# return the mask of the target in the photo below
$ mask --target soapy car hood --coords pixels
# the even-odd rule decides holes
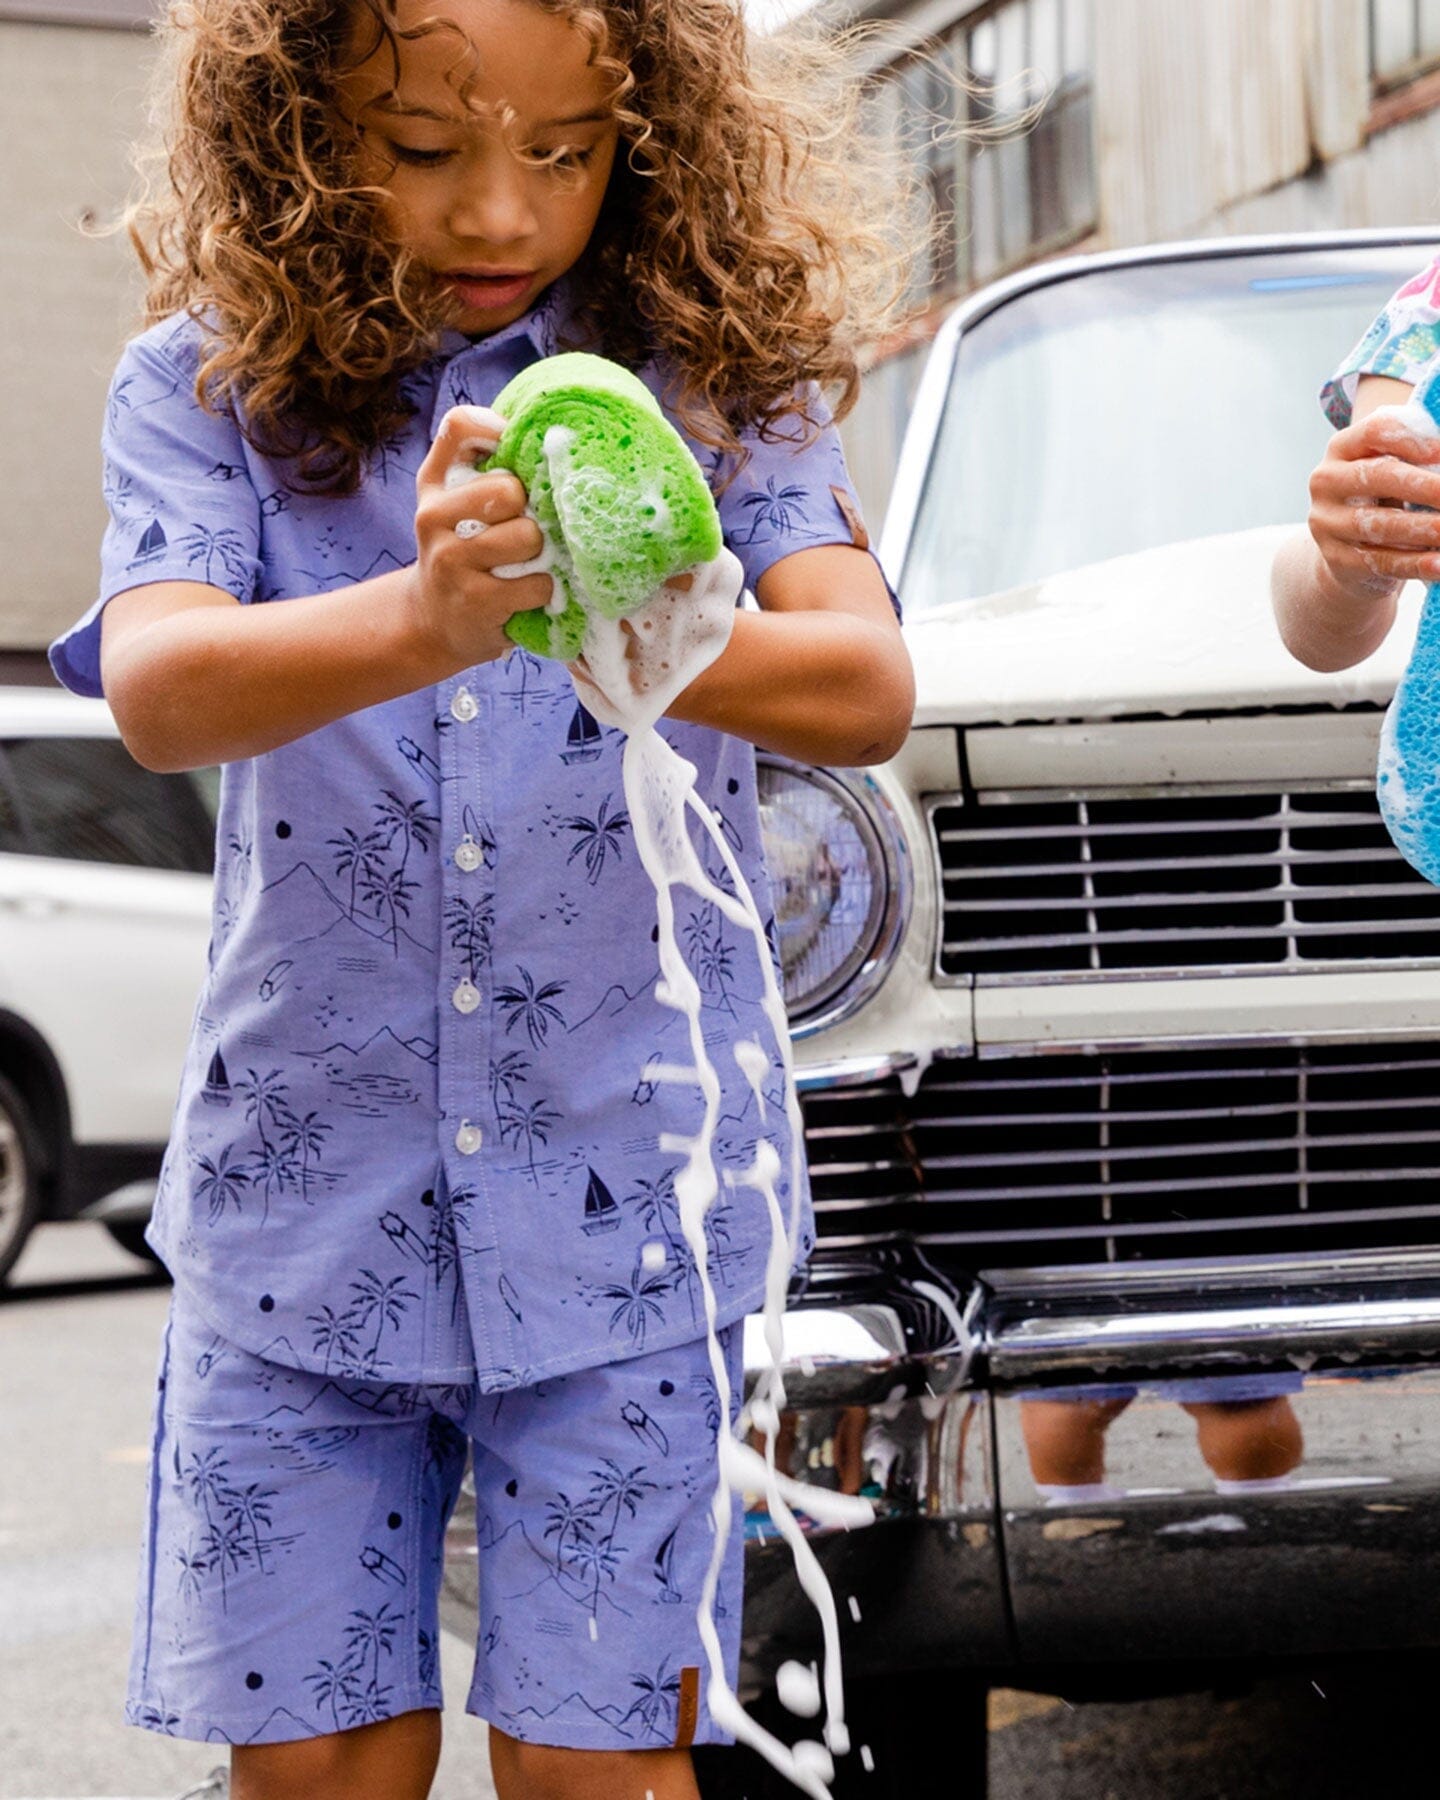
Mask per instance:
[[[1291,524],[1172,544],[1096,564],[991,596],[962,600],[925,614],[905,627],[917,679],[916,725],[1036,722],[1312,705],[1387,704],[1405,665],[1425,591],[1411,582],[1402,593],[1398,623],[1378,652],[1350,669],[1326,675],[1306,668],[1284,649],[1270,607],[1270,568],[1277,547],[1296,530]]]

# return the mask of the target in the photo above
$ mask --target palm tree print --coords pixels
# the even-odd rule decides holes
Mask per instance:
[[[354,918],[357,908],[357,885],[360,880],[369,878],[376,872],[378,865],[377,853],[382,846],[380,834],[374,829],[362,837],[350,827],[345,827],[339,836],[328,838],[327,843],[334,851],[333,862],[336,875],[350,874],[350,896],[348,916]]]
[[[328,1305],[322,1305],[319,1311],[307,1315],[307,1322],[314,1327],[312,1348],[315,1354],[324,1354],[326,1374],[330,1369],[332,1358],[338,1358],[342,1367],[351,1363],[355,1357],[359,1347],[359,1321],[352,1311],[337,1313]]]
[[[378,831],[384,831],[384,846],[388,849],[399,835],[404,841],[400,870],[403,875],[412,846],[418,846],[422,851],[428,849],[433,834],[438,831],[440,824],[439,816],[426,811],[424,799],[406,803],[392,790],[386,788],[384,800],[375,804]]]
[[[370,1346],[368,1362],[371,1370],[384,1366],[379,1359],[379,1348],[387,1323],[398,1330],[410,1303],[418,1299],[420,1295],[404,1286],[405,1276],[382,1280],[373,1270],[361,1269],[362,1280],[348,1284],[357,1297],[351,1309],[360,1330],[367,1329],[372,1319],[378,1319],[374,1343]]]
[[[489,1064],[489,1088],[492,1107],[498,1114],[502,1109],[502,1105],[513,1104],[515,1088],[525,1083],[528,1072],[532,1065],[521,1051],[511,1051]]]
[[[300,1154],[300,1187],[302,1198],[308,1199],[308,1184],[310,1177],[309,1157],[319,1162],[325,1137],[331,1133],[333,1126],[321,1120],[319,1114],[312,1110],[301,1120],[290,1114],[285,1121],[283,1147],[292,1157],[297,1148]]]
[[[372,868],[362,875],[360,884],[365,899],[379,922],[388,909],[389,923],[386,933],[398,958],[399,917],[410,917],[410,897],[421,886],[419,882],[404,875],[403,867],[394,869]]]
[[[445,913],[450,945],[462,954],[469,977],[479,985],[481,967],[489,958],[494,920],[494,894],[481,894],[470,902],[454,894],[446,900]]]
[[[674,1186],[676,1167],[671,1167],[653,1181],[643,1177],[636,1178],[633,1191],[622,1198],[622,1205],[632,1207],[637,1211],[642,1228],[648,1231],[660,1230],[669,1249],[671,1265],[682,1269],[693,1320],[696,1316],[696,1297],[693,1286],[694,1256],[687,1256],[682,1237],[677,1235],[679,1224],[679,1208]]]
[[[666,1271],[647,1272],[639,1255],[627,1286],[617,1283],[592,1285],[597,1297],[618,1302],[611,1314],[609,1323],[612,1330],[623,1322],[637,1351],[643,1350],[647,1324],[652,1315],[656,1320],[664,1318],[660,1299],[672,1288],[672,1276]]]
[[[572,1501],[564,1492],[557,1492],[556,1498],[546,1504],[547,1521],[543,1533],[543,1537],[557,1536],[556,1555],[562,1572],[566,1561],[566,1535],[571,1534],[572,1546],[593,1535],[590,1519],[593,1508],[588,1500]]]
[[[523,1021],[532,1044],[537,1048],[543,1047],[552,1021],[564,1028],[564,1016],[554,1003],[569,984],[562,981],[549,982],[538,988],[529,972],[523,968],[517,968],[519,985],[496,989],[495,1001],[507,1015],[505,1029],[508,1034],[518,1022]]]
[[[265,1127],[267,1116],[272,1125],[278,1126],[290,1122],[292,1115],[285,1097],[289,1090],[278,1069],[272,1069],[262,1077],[252,1068],[248,1068],[244,1077],[235,1081],[234,1087],[246,1100],[245,1118],[255,1121],[262,1145],[268,1145]]]
[[[644,1478],[645,1464],[626,1470],[609,1457],[602,1459],[602,1467],[591,1471],[592,1481],[590,1492],[598,1509],[614,1506],[606,1541],[615,1541],[618,1537],[622,1507],[633,1518],[637,1516],[638,1507],[647,1492],[657,1491],[658,1483]]]
[[[725,941],[723,923],[712,904],[708,904],[689,916],[683,929],[683,936],[702,994],[714,997],[734,1016],[735,1011],[729,992],[733,979],[734,949]]]
[[[242,1209],[242,1188],[249,1184],[250,1177],[242,1163],[231,1164],[231,1146],[222,1146],[217,1161],[212,1161],[208,1156],[200,1155],[197,1160],[204,1177],[196,1183],[197,1195],[207,1199],[211,1224],[218,1222],[228,1204],[233,1204],[238,1214]]]
[[[617,860],[621,858],[624,835],[631,829],[627,812],[609,813],[610,796],[602,797],[596,817],[592,819],[579,815],[573,815],[562,822],[566,828],[579,834],[567,854],[567,865],[583,852],[588,880],[592,886],[598,883],[608,854],[613,851]]]
[[[632,1673],[631,1685],[640,1690],[640,1696],[622,1718],[622,1724],[635,1716],[647,1731],[667,1742],[672,1740],[678,1715],[681,1679],[678,1672],[671,1672],[668,1656],[662,1662],[653,1675]]]
[[[749,532],[735,536],[733,541],[738,544],[752,544],[763,529],[770,535],[795,535],[797,523],[805,522],[807,491],[804,486],[792,484],[777,488],[777,477],[772,475],[767,478],[763,489],[745,496],[740,504],[750,511]]]
[[[244,540],[239,532],[228,526],[213,530],[201,523],[195,523],[187,534],[179,540],[179,547],[185,551],[190,565],[203,560],[204,566],[203,580],[208,585],[216,585],[212,573],[212,560],[218,556],[223,571],[232,583],[241,584],[246,578],[249,566]]]
[[[526,1105],[508,1107],[499,1113],[499,1125],[502,1141],[507,1142],[513,1137],[517,1144],[524,1137],[529,1171],[533,1182],[538,1188],[538,1175],[535,1164],[534,1151],[537,1140],[541,1145],[548,1143],[549,1128],[560,1121],[561,1115],[542,1099],[537,1099]]]
[[[270,1503],[279,1496],[279,1491],[263,1488],[257,1483],[251,1483],[242,1490],[231,1489],[226,1512],[227,1520],[237,1520],[250,1530],[252,1547],[257,1564],[261,1571],[265,1570],[264,1553],[270,1542],[261,1538],[259,1526],[273,1526],[273,1513]]]
[[[372,1658],[372,1680],[378,1683],[381,1655],[392,1655],[395,1636],[404,1617],[398,1609],[393,1611],[386,1601],[374,1615],[361,1610],[352,1610],[350,1617],[353,1622],[344,1629],[349,1657],[354,1658],[359,1668],[363,1671],[367,1658]]]

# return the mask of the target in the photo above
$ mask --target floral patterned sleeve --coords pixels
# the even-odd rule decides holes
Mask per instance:
[[[1328,417],[1337,430],[1349,425],[1359,379],[1366,374],[1382,375],[1415,384],[1421,371],[1440,356],[1440,257],[1397,291],[1366,332],[1359,343],[1321,390],[1321,402]]]

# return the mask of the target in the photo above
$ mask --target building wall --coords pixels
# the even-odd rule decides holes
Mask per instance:
[[[1433,223],[1440,218],[1440,72],[1421,76],[1408,92],[1376,98],[1370,88],[1366,0],[1094,0],[1093,71],[1097,148],[1097,231],[1070,248],[1075,252],[1194,237]],[[926,346],[883,359],[869,372],[860,404],[844,428],[847,448],[872,528],[878,524]],[[932,32],[975,10],[972,0],[888,0],[865,10],[901,22],[919,19]]]
[[[139,126],[152,47],[143,32],[0,19],[0,66],[5,70],[4,131],[0,133],[0,262],[9,277],[0,286],[0,382],[7,424],[0,447],[0,648],[37,648],[86,609],[95,596],[100,538],[106,522],[98,441],[108,382],[121,346],[137,327],[139,274],[126,237],[87,240],[76,223],[86,214],[108,218],[130,186],[127,146]]]

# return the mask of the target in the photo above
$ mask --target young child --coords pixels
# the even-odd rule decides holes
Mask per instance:
[[[212,939],[151,1233],[176,1282],[163,1359],[128,1717],[155,1731],[231,1744],[234,1800],[407,1800],[427,1794],[438,1754],[437,1597],[445,1526],[472,1441],[479,1526],[480,1641],[470,1707],[490,1722],[494,1778],[501,1796],[694,1796],[688,1744],[728,1741],[710,1720],[695,1606],[711,1551],[718,1409],[693,1261],[680,1237],[666,1136],[695,1131],[700,1096],[646,1071],[677,1056],[683,1023],[656,1001],[655,898],[638,865],[619,782],[620,737],[582,710],[566,669],[509,649],[505,618],[549,599],[548,576],[496,574],[541,549],[522,486],[507,473],[446,482],[495,422],[486,405],[517,370],[561,348],[596,348],[637,368],[713,472],[727,536],[759,601],[665,720],[767,912],[752,745],[811,761],[857,765],[890,757],[905,738],[914,692],[892,600],[868,545],[819,385],[855,390],[842,272],[871,229],[843,172],[849,141],[753,72],[737,0],[189,0],[166,20],[162,80],[174,99],[165,196],[129,214],[149,278],[148,327],[123,350],[102,438],[110,515],[97,604],[50,652],[62,682],[108,699],[132,753],[157,771],[223,764]],[[758,1191],[724,1184],[705,1226],[725,1358],[738,1393],[741,1319],[762,1305],[770,1225]],[[714,909],[681,906],[684,940],[723,1044],[747,1035],[768,1046],[757,978]],[[760,1126],[749,1082],[727,1054],[719,1159],[747,1169]],[[733,1685],[742,1602],[739,1507],[716,1611]]]
[[[1307,666],[1327,672],[1347,668],[1375,652],[1394,624],[1398,594],[1405,581],[1440,582],[1440,518],[1405,508],[1405,502],[1440,510],[1440,439],[1417,435],[1379,409],[1405,405],[1419,378],[1440,356],[1440,262],[1439,258],[1396,293],[1322,392],[1326,412],[1337,430],[1311,479],[1308,533],[1287,541],[1277,556],[1271,581],[1276,618],[1288,650]]]

